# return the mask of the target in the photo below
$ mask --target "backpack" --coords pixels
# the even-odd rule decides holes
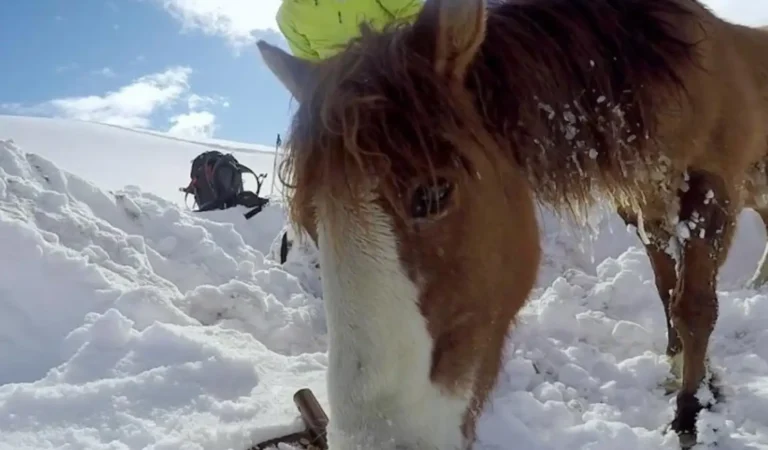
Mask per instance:
[[[233,155],[211,150],[198,155],[192,162],[190,173],[190,182],[187,187],[180,188],[180,191],[185,193],[185,204],[189,195],[193,195],[197,209],[193,212],[201,212],[219,209],[227,209],[239,205],[245,206],[253,209],[245,214],[245,218],[249,219],[262,210],[269,200],[259,196],[263,181],[268,176],[264,173],[257,175],[249,168],[241,164]],[[243,173],[250,173],[257,179],[257,193],[243,190]]]

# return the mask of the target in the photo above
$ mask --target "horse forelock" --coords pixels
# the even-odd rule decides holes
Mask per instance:
[[[458,181],[473,177],[473,159],[480,157],[499,157],[492,150],[478,155],[479,143],[488,138],[469,96],[439,77],[428,57],[414,49],[412,28],[392,26],[376,33],[363,25],[363,33],[342,52],[321,64],[318,77],[307,100],[300,105],[294,117],[286,146],[289,150],[281,166],[281,179],[293,191],[289,200],[293,220],[304,227],[312,227],[313,200],[317,198],[342,203],[352,210],[361,206],[362,193],[374,187],[392,213],[402,218],[407,214],[404,200],[416,179],[426,183],[440,174]]]

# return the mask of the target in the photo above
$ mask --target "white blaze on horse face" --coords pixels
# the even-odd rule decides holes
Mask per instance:
[[[330,338],[328,381],[330,412],[329,445],[334,450],[359,449],[410,449],[451,450],[465,448],[461,428],[470,393],[461,398],[444,393],[430,381],[430,374],[433,340],[418,306],[420,289],[406,274],[398,254],[396,237],[390,217],[376,204],[370,201],[355,215],[339,209],[334,210],[333,228],[329,227],[327,205],[318,204],[318,231],[323,292]]]

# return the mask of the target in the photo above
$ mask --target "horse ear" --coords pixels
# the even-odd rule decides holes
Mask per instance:
[[[425,31],[433,36],[432,56],[437,72],[453,81],[462,82],[469,67],[484,40],[486,31],[486,0],[426,0],[422,10],[414,25],[419,32]]]
[[[270,70],[281,82],[292,95],[301,103],[303,99],[303,89],[310,78],[315,65],[314,63],[291,55],[281,49],[262,40],[258,40],[257,46],[265,63]]]

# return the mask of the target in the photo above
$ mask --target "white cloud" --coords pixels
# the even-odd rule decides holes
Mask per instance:
[[[214,106],[219,104],[225,108],[229,107],[229,103],[227,99],[223,97],[219,96],[201,96],[196,94],[192,94],[187,98],[188,106],[189,110],[195,110],[206,105]]]
[[[192,139],[211,138],[217,128],[215,115],[207,111],[194,111],[186,114],[182,114],[171,117],[170,121],[172,125],[167,133],[177,136]]]
[[[768,2],[757,0],[703,0],[703,3],[719,16],[724,19],[733,22],[753,26],[759,26],[768,25]]]
[[[143,76],[132,83],[115,91],[109,92],[101,96],[72,97],[53,100],[47,103],[56,111],[57,115],[73,119],[98,122],[131,127],[150,127],[150,115],[160,108],[169,106],[174,103],[189,90],[188,78],[192,70],[186,67],[173,67],[164,72]]]
[[[50,116],[109,124],[134,128],[152,128],[153,117],[158,111],[165,110],[171,114],[168,133],[189,138],[201,138],[212,137],[218,127],[215,114],[207,109],[214,107],[229,107],[229,102],[224,96],[202,96],[190,91],[189,78],[192,71],[187,67],[173,67],[161,72],[142,76],[127,85],[101,95],[61,98],[37,104],[29,105],[18,103],[0,103],[0,111],[16,114]],[[113,73],[107,68],[92,72],[106,75]]]
[[[155,0],[183,24],[185,29],[200,29],[207,34],[223,36],[236,48],[253,42],[252,32],[269,29],[277,30],[275,15],[282,0]]]

